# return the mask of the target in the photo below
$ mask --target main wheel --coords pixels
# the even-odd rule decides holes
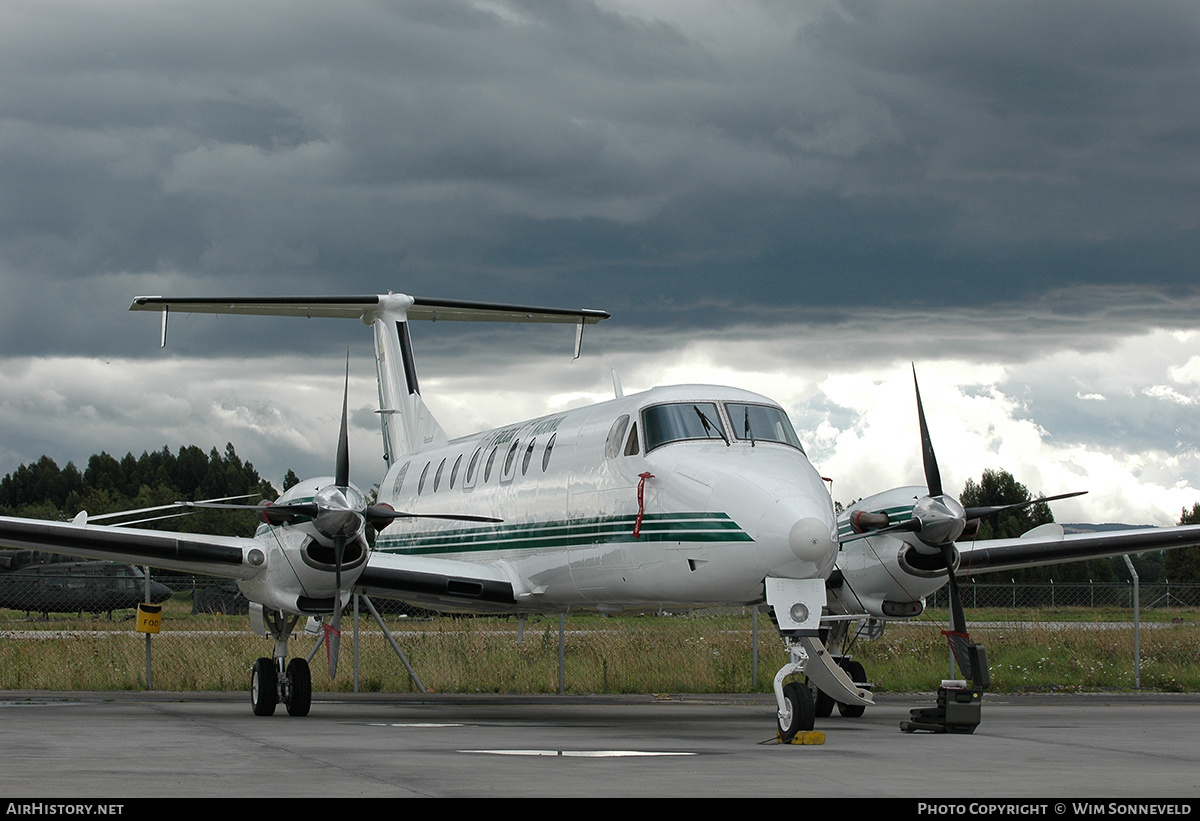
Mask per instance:
[[[815,706],[815,717],[827,718],[832,715],[836,703],[833,698],[818,688],[816,691]]]
[[[266,658],[260,658],[255,661],[252,669],[251,690],[252,709],[255,715],[262,716],[270,716],[274,714],[278,698],[278,676],[272,659]]]
[[[815,709],[811,694],[807,686],[796,682],[791,682],[783,687],[783,696],[791,712],[790,720],[785,723],[781,716],[778,720],[779,734],[782,742],[790,742],[799,732],[812,730],[815,722]]]
[[[866,683],[866,677],[865,670],[862,664],[853,660],[843,660],[841,666],[851,680],[857,685],[861,686]],[[839,702],[837,706],[841,716],[849,718],[861,717],[865,711],[865,706],[858,704],[847,704]]]
[[[305,716],[310,712],[312,687],[309,663],[304,658],[293,658],[287,666],[286,675],[288,685],[287,690],[286,708],[289,715],[300,717]]]

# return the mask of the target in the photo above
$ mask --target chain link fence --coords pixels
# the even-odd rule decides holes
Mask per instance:
[[[1001,583],[989,582],[979,583],[972,579],[960,584],[964,605],[968,609],[997,609],[1112,608],[1133,611],[1135,588],[1132,583]],[[1159,583],[1141,583],[1137,592],[1140,596],[1140,607],[1147,610],[1200,607],[1200,584],[1172,584],[1168,581]],[[927,608],[948,608],[948,589],[943,587],[927,599]]]
[[[660,612],[607,617],[587,612],[522,618],[441,616],[378,599],[383,629],[364,607],[343,617],[343,642],[337,678],[330,681],[321,631],[305,632],[302,620],[290,641],[289,655],[312,658],[314,690],[542,693],[767,693],[776,670],[788,660],[768,615],[749,607],[684,614]],[[245,690],[254,659],[271,654],[271,642],[248,630],[248,603],[229,581],[155,573],[151,598],[164,597],[161,631],[149,637],[135,630],[136,603],[145,596],[146,580],[137,569],[99,571],[100,563],[65,563],[53,573],[3,573],[0,583],[0,689],[93,690]],[[1135,635],[1132,584],[1007,584],[967,582],[962,590],[973,635],[988,647],[995,689],[1200,689],[1200,584],[1141,584],[1139,636]],[[833,652],[845,652],[863,661],[877,690],[930,690],[948,673],[943,590],[928,600],[927,614],[913,623],[893,623],[871,641],[851,630],[844,645],[830,641]]]

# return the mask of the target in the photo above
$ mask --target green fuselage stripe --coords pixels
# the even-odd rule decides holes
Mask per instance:
[[[632,537],[637,515],[592,518],[513,525],[500,524],[491,526],[409,533],[399,536],[381,534],[376,543],[376,549],[386,552],[413,554],[431,554],[557,548],[619,542],[752,542],[752,538],[725,514],[695,513],[691,514],[653,514],[644,516],[637,541]]]

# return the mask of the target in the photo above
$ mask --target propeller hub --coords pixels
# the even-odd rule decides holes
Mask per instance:
[[[339,486],[335,484],[324,487],[315,494],[313,500],[318,512],[314,520],[314,524],[318,532],[330,539],[353,539],[363,530],[365,523],[364,513],[366,509],[366,500],[357,489],[349,486]]]
[[[959,501],[948,495],[924,496],[914,505],[912,517],[919,522],[920,526],[915,532],[918,540],[926,547],[940,550],[941,546],[954,542],[962,533],[966,524],[965,510]],[[920,551],[921,545],[915,545]]]

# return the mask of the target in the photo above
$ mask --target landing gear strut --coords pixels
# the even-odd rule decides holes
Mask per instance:
[[[778,710],[777,719],[780,741],[791,742],[799,733],[812,731],[819,709],[824,717],[832,713],[832,703],[843,703],[850,707],[861,707],[871,703],[870,693],[858,687],[836,662],[819,638],[819,628],[822,609],[826,602],[823,580],[770,579],[766,579],[766,596],[791,660],[777,672],[774,682]],[[794,676],[807,676],[808,682],[794,681],[784,684],[785,679]],[[817,693],[815,698],[809,682]]]
[[[251,701],[253,713],[258,716],[272,716],[278,703],[283,703],[291,716],[305,716],[310,712],[312,687],[309,664],[304,658],[297,658],[287,661],[287,641],[299,618],[274,611],[269,613],[256,603],[251,604],[251,617],[254,630],[261,635],[267,635],[275,641],[273,658],[261,657],[254,662],[251,674]]]

